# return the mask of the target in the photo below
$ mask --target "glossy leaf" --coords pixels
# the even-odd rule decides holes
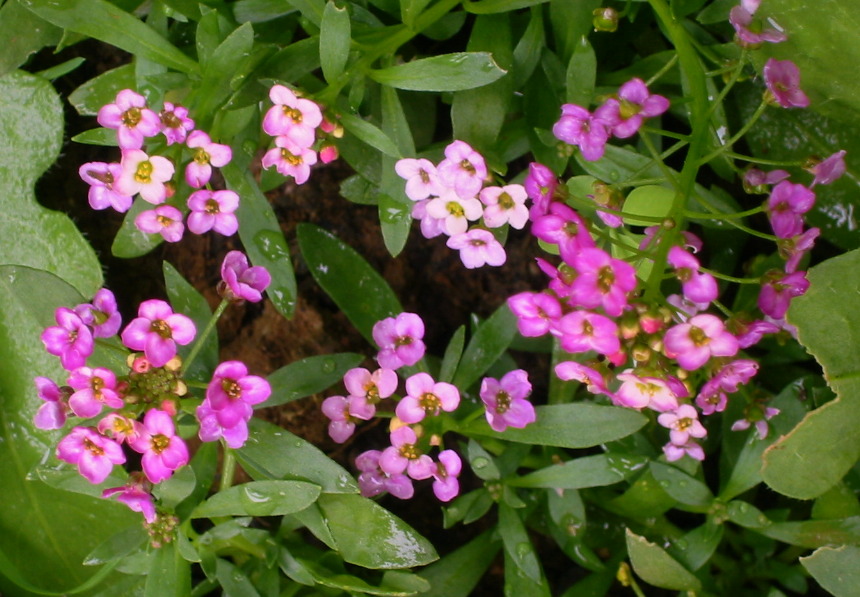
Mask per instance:
[[[267,379],[272,389],[271,397],[257,407],[263,408],[283,404],[321,392],[340,381],[344,375],[349,369],[359,366],[365,356],[355,353],[340,353],[336,354],[313,356],[289,364],[269,375]]]
[[[468,343],[464,351],[452,383],[462,389],[468,388],[480,378],[502,355],[507,349],[516,334],[516,318],[504,302],[491,316],[481,323],[477,330]]]
[[[118,92],[123,89],[135,87],[134,65],[127,64],[107,71],[85,82],[69,95],[68,100],[81,116],[95,116],[101,107],[114,101]]]
[[[431,589],[421,597],[468,597],[472,592],[495,557],[498,550],[498,541],[493,539],[491,533],[486,532],[432,564],[421,570],[421,576],[430,582]]]
[[[574,459],[562,464],[554,464],[519,478],[507,480],[508,484],[519,487],[533,487],[563,489],[576,489],[611,485],[624,480],[647,464],[647,458],[639,456],[633,456],[621,459],[614,455],[602,455],[586,456]]]
[[[405,246],[411,229],[413,202],[406,196],[404,180],[395,172],[396,156],[386,154],[381,157],[380,187],[378,201],[379,218],[385,245],[392,256],[397,256]],[[382,116],[382,131],[394,141],[400,156],[415,156],[415,146],[411,131],[397,90],[383,86],[379,93]]]
[[[537,420],[523,429],[508,428],[502,433],[492,432],[485,420],[477,421],[469,425],[464,431],[470,434],[489,436],[515,442],[571,448],[583,448],[590,447],[625,437],[637,431],[646,424],[647,418],[638,412],[620,407],[595,405],[587,403],[572,403],[574,404],[536,406]]]
[[[192,518],[231,516],[277,516],[298,512],[313,503],[320,494],[319,486],[306,482],[285,480],[274,480],[270,481],[259,481],[244,483],[216,493],[193,511]]]
[[[405,568],[427,564],[439,558],[430,542],[404,522],[373,501],[357,495],[339,494],[322,494],[318,502],[341,556],[348,562],[372,569],[388,569]],[[359,534],[355,529],[362,529]]]
[[[342,114],[340,120],[345,129],[362,141],[386,155],[399,159],[403,157],[395,142],[385,133],[375,125],[357,116],[350,114]]]
[[[860,547],[845,545],[837,547],[821,547],[809,556],[800,558],[800,562],[803,566],[821,586],[836,597],[856,597],[858,587],[860,587]]]
[[[0,55],[0,77],[14,70],[27,61],[30,56],[45,46],[54,45],[61,39],[62,31],[40,18],[16,1],[9,1],[0,7],[0,39],[4,40],[4,50]]]
[[[457,91],[479,87],[491,83],[504,75],[506,71],[499,67],[491,55],[485,52],[462,52],[419,59],[399,65],[377,70],[373,70],[368,73],[371,78],[379,83],[399,89],[422,91]]]
[[[423,578],[416,575],[397,571],[386,571],[381,584],[376,586],[370,584],[359,577],[347,574],[337,574],[311,561],[302,560],[301,564],[313,575],[312,580],[318,584],[347,592],[351,594],[363,594],[384,597],[410,597],[419,593],[423,594],[430,586]]]
[[[298,224],[297,231],[300,249],[311,273],[318,283],[334,301],[363,336],[373,344],[372,329],[376,322],[387,317],[395,316],[403,311],[395,294],[387,283],[360,255],[329,232],[310,224]]]
[[[788,315],[789,321],[798,328],[798,339],[822,366],[827,384],[838,394],[836,399],[811,412],[790,432],[765,451],[762,475],[766,483],[773,489],[791,497],[809,499],[822,494],[838,482],[860,457],[860,436],[855,432],[860,426],[860,377],[854,349],[860,345],[860,314],[846,297],[856,296],[860,289],[856,273],[860,267],[860,249],[823,262],[809,271],[810,289],[805,295],[794,300]]]
[[[543,573],[536,552],[526,531],[524,524],[515,510],[502,502],[499,506],[499,522],[498,531],[501,536],[506,554],[511,558],[516,569],[535,583],[541,583]]]
[[[59,27],[94,38],[136,55],[182,72],[193,73],[198,70],[198,64],[140,20],[105,0],[65,0],[59,3],[51,0],[19,0],[26,7],[45,20]]]
[[[322,17],[319,40],[319,53],[323,74],[327,82],[332,83],[342,74],[349,56],[351,31],[350,16],[346,6],[340,6],[333,0],[329,0],[326,4]]]
[[[576,104],[582,106],[590,106],[593,97],[596,78],[597,65],[595,52],[586,36],[582,36],[575,47],[567,68],[566,75],[567,103]]]
[[[21,72],[14,72],[0,78],[0,153],[0,210],[4,214],[0,221],[0,238],[4,239],[0,264],[22,265],[50,272],[65,279],[89,300],[103,284],[101,267],[93,250],[67,216],[44,208],[37,202],[33,189],[37,180],[58,157],[62,143],[63,127],[62,106],[58,95],[46,80]]]
[[[627,529],[626,534],[627,549],[634,570],[638,576],[651,585],[658,587],[675,590],[698,591],[701,587],[701,582],[688,570],[659,546],[638,535]]]
[[[666,493],[679,502],[688,506],[707,507],[713,503],[715,497],[704,483],[671,465],[658,462],[651,462],[650,467],[652,474]]]

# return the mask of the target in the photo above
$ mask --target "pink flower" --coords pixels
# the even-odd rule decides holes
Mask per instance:
[[[443,502],[448,502],[459,494],[459,483],[457,478],[461,472],[462,468],[462,462],[457,453],[452,450],[444,450],[439,453],[436,465],[436,471],[433,475],[434,479],[433,486],[434,493],[439,500]]]
[[[790,177],[790,173],[784,170],[779,169],[766,172],[753,167],[748,169],[744,174],[743,179],[744,189],[749,193],[768,193],[767,188]]]
[[[486,206],[483,214],[485,225],[493,229],[502,226],[506,223],[516,229],[524,228],[529,219],[529,210],[525,207],[525,202],[528,197],[525,189],[522,185],[515,184],[502,187],[493,186],[482,189],[480,193],[480,200]]]
[[[557,364],[554,369],[556,376],[560,379],[567,381],[575,380],[586,385],[586,389],[593,394],[601,394],[613,397],[612,393],[608,389],[604,376],[597,370],[577,362],[573,361],[564,361]]]
[[[393,317],[386,318],[376,323],[372,330],[372,338],[380,349],[376,359],[381,367],[395,370],[403,366],[412,366],[423,358],[425,351],[425,346],[423,339],[425,330],[423,321],[417,314],[405,312]]]
[[[809,99],[799,87],[800,81],[800,73],[798,67],[790,60],[780,61],[770,57],[763,68],[763,76],[771,99],[778,105],[784,108],[800,107],[805,108],[809,106]]]
[[[442,184],[454,190],[461,198],[473,198],[478,194],[488,174],[484,158],[467,143],[458,139],[447,146],[444,153],[446,158],[437,166],[437,172]]]
[[[293,176],[297,184],[303,184],[309,179],[311,166],[317,162],[317,154],[308,148],[298,145],[285,136],[280,136],[275,139],[276,147],[266,152],[262,159],[262,166],[266,169],[275,166],[278,172],[285,176]]]
[[[375,415],[375,407],[366,401],[353,396],[345,396],[334,395],[323,400],[321,407],[322,412],[330,421],[328,428],[329,435],[336,443],[343,443],[353,434],[356,424],[359,420],[370,420]]]
[[[91,303],[82,304],[75,307],[75,311],[87,325],[91,327],[94,337],[107,338],[115,335],[121,326],[121,316],[119,312],[114,294],[106,288],[101,288],[95,295]]]
[[[134,226],[146,234],[159,234],[168,242],[179,242],[184,234],[183,214],[176,208],[169,205],[160,205],[152,210],[143,211],[137,214],[134,221]]]
[[[524,181],[524,187],[529,198],[532,200],[533,204],[530,210],[530,219],[534,220],[538,217],[547,213],[556,191],[558,187],[558,180],[553,172],[545,166],[536,162],[532,162],[529,166],[528,173]]]
[[[584,310],[578,310],[563,316],[551,333],[559,337],[562,348],[571,353],[580,353],[592,350],[605,355],[610,355],[618,352],[620,348],[620,343],[617,324],[610,318]]]
[[[435,218],[426,212],[430,199],[416,201],[413,205],[411,214],[413,218],[420,221],[420,229],[423,236],[428,239],[436,237],[446,233],[445,228],[445,220]]]
[[[91,428],[81,427],[76,427],[60,441],[56,449],[56,458],[77,466],[80,474],[93,484],[98,484],[104,481],[110,474],[115,464],[123,464],[126,459],[119,444],[99,434]]]
[[[159,115],[162,126],[161,131],[167,140],[167,146],[171,145],[175,143],[184,143],[187,137],[188,133],[194,129],[195,125],[194,121],[188,117],[188,109],[184,107],[165,101],[162,110]]]
[[[249,420],[253,406],[264,402],[271,395],[271,388],[268,382],[261,377],[254,375],[249,375],[246,365],[239,361],[225,361],[217,366],[214,372],[213,377],[206,389],[206,398],[212,410],[216,412],[220,423],[225,427],[233,427],[240,419]]]
[[[710,303],[718,297],[718,289],[716,281],[711,274],[699,272],[699,261],[692,255],[680,247],[676,246],[670,249],[667,261],[675,270],[676,275],[681,282],[684,298],[694,303]]]
[[[846,165],[844,159],[847,150],[840,150],[822,161],[815,164],[808,169],[815,177],[809,188],[813,187],[817,184],[830,184],[841,177],[846,172]]]
[[[573,104],[563,104],[561,118],[553,126],[553,134],[559,139],[571,145],[578,146],[584,159],[588,161],[597,161],[603,156],[610,133],[610,123],[596,114],[592,115],[586,108]]]
[[[483,215],[483,207],[480,201],[475,197],[467,198],[462,198],[452,190],[445,190],[440,197],[430,199],[426,206],[427,214],[435,219],[443,221],[445,233],[452,236],[464,233],[468,227],[468,221],[478,220]]]
[[[363,368],[352,368],[345,374],[343,380],[351,402],[356,404],[356,408],[362,408],[371,407],[370,419],[375,413],[374,405],[381,400],[389,397],[396,391],[398,384],[398,377],[394,370],[383,368],[378,369],[372,373]]]
[[[618,93],[618,99],[611,98],[595,111],[595,116],[608,122],[613,135],[620,138],[627,138],[632,136],[639,130],[645,119],[659,116],[669,109],[669,100],[662,96],[650,93],[645,83],[640,78],[634,78],[621,86]]]
[[[271,284],[271,276],[266,268],[262,266],[250,266],[246,255],[239,251],[230,251],[226,255],[221,267],[221,273],[222,281],[219,285],[219,293],[227,300],[237,302],[245,300],[252,302],[260,302],[262,298],[262,292]]]
[[[39,429],[47,430],[60,429],[65,425],[67,415],[70,411],[68,403],[71,388],[59,388],[53,380],[45,377],[37,376],[34,380],[37,390],[38,397],[44,401],[34,417],[34,425]]]
[[[122,194],[132,196],[139,193],[144,200],[156,206],[162,203],[167,199],[168,191],[165,185],[174,175],[174,164],[166,158],[159,156],[150,156],[138,149],[124,151],[121,160],[122,171],[113,186],[116,191]]]
[[[239,205],[239,198],[238,194],[230,190],[213,191],[202,189],[191,193],[186,203],[191,211],[188,217],[187,225],[190,231],[196,234],[203,234],[212,229],[225,236],[230,236],[236,233],[238,229],[238,221],[234,213]]]
[[[116,391],[116,376],[111,370],[103,368],[91,368],[83,366],[72,371],[68,379],[68,385],[77,390],[69,397],[69,406],[76,415],[83,418],[90,418],[96,416],[102,411],[103,405],[116,409],[122,408],[125,404]]]
[[[417,437],[413,429],[408,426],[403,426],[390,433],[391,445],[382,451],[379,460],[379,468],[388,475],[394,475],[406,472],[413,480],[421,480],[429,478],[436,472],[436,465],[428,455],[421,453],[417,446]]]
[[[532,386],[528,379],[526,371],[519,369],[508,372],[499,380],[487,377],[482,380],[480,391],[480,397],[486,407],[486,417],[491,429],[502,433],[507,427],[523,428],[536,420],[536,413],[533,405],[527,399],[531,392]]]
[[[101,126],[117,130],[118,143],[120,148],[124,150],[142,148],[144,137],[154,137],[161,131],[161,122],[157,114],[146,107],[146,101],[143,96],[129,89],[125,89],[119,92],[113,104],[107,104],[100,109],[97,116],[97,120]]]
[[[685,454],[696,460],[702,461],[705,457],[704,451],[700,445],[693,441],[689,441],[685,444],[680,446],[671,442],[667,443],[663,448],[664,454],[666,455],[667,461],[672,462],[676,461],[683,457]]]
[[[172,476],[175,470],[188,463],[189,453],[183,440],[177,436],[173,419],[167,412],[157,409],[150,409],[145,415],[139,436],[129,441],[129,445],[136,451],[143,455],[141,461],[143,470],[148,480],[152,483],[158,483]]]
[[[607,314],[614,317],[620,316],[627,304],[627,294],[635,289],[636,283],[635,269],[629,263],[613,258],[603,250],[598,248],[584,248],[575,256],[570,264],[578,274],[572,284],[571,303],[590,309],[602,306]]]
[[[803,227],[803,215],[809,211],[814,205],[816,197],[813,191],[800,184],[795,184],[788,181],[782,181],[774,187],[767,202],[767,209],[770,216],[770,222],[775,234],[780,238],[788,238],[801,234]]]
[[[156,521],[157,516],[154,503],[153,498],[150,492],[151,485],[140,472],[134,472],[129,475],[129,479],[125,486],[106,489],[102,493],[102,498],[107,498],[117,495],[117,500],[127,506],[133,511],[142,513],[146,522],[151,524]]]
[[[140,304],[137,318],[131,321],[121,334],[121,338],[125,346],[133,350],[143,350],[147,358],[154,367],[162,367],[176,355],[176,344],[185,345],[192,341],[196,333],[195,324],[185,315],[174,313],[169,304],[161,300],[153,299],[145,301]]]
[[[133,201],[133,196],[115,191],[114,185],[122,173],[122,165],[118,163],[90,162],[82,165],[79,170],[79,174],[83,181],[90,185],[88,193],[88,200],[90,207],[96,210],[101,210],[111,207],[119,213],[124,213],[130,209]]]
[[[774,22],[769,20],[771,27],[766,26],[760,17],[755,19],[754,15],[758,8],[760,1],[745,0],[739,5],[732,8],[729,14],[729,21],[736,31],[737,38],[741,45],[750,46],[756,46],[764,42],[777,43],[785,41],[787,36]]]
[[[488,230],[475,228],[466,232],[452,236],[446,243],[449,248],[460,251],[460,257],[464,266],[469,269],[479,268],[485,265],[500,266],[506,262],[506,254],[504,248]]]
[[[359,488],[362,496],[367,497],[372,497],[387,491],[400,499],[409,499],[414,495],[414,489],[411,479],[402,473],[389,474],[382,470],[379,465],[380,457],[382,453],[378,450],[368,450],[359,455],[356,459],[356,466],[361,472],[358,477]]]
[[[785,269],[786,273],[794,273],[797,269],[801,260],[807,252],[811,250],[821,232],[819,228],[815,227],[809,229],[802,233],[793,237],[779,240],[778,247],[780,256],[786,259]]]
[[[671,385],[665,380],[657,377],[638,375],[631,370],[627,370],[617,375],[617,379],[623,383],[615,393],[614,400],[616,404],[630,408],[640,409],[646,407],[659,412],[673,411],[678,408],[678,395]]]
[[[675,359],[681,367],[689,371],[697,369],[703,365],[713,356],[734,356],[739,350],[738,340],[732,334],[725,330],[723,322],[716,316],[708,314],[694,315],[688,322],[674,326],[667,331],[664,338],[664,352],[667,357]]]
[[[332,162],[339,158],[339,152],[336,146],[332,144],[323,144],[319,151],[319,159],[323,164],[327,164]]]
[[[682,404],[673,412],[664,412],[658,416],[658,423],[666,428],[670,429],[670,441],[677,446],[683,446],[687,444],[691,438],[702,438],[707,435],[707,431],[698,420],[698,413],[694,407],[688,404]]]
[[[784,274],[776,270],[771,270],[765,274],[758,300],[758,306],[764,314],[778,320],[783,318],[788,309],[792,299],[805,294],[809,287],[809,282],[806,278],[806,273],[801,271],[788,274]]]
[[[100,420],[97,426],[99,433],[112,438],[119,443],[128,442],[138,437],[141,426],[140,422],[114,412],[107,415]]]
[[[509,297],[507,301],[509,308],[517,317],[517,324],[520,334],[526,337],[538,337],[547,333],[562,316],[562,307],[557,298],[551,294],[530,292],[526,291]]]
[[[769,427],[767,421],[780,413],[779,409],[768,407],[758,403],[753,403],[746,408],[744,418],[735,421],[731,427],[733,431],[745,430],[754,424],[759,439],[765,439],[769,432]]]
[[[440,195],[443,189],[442,185],[437,174],[435,165],[427,159],[418,159],[406,158],[396,161],[395,166],[395,172],[402,178],[406,180],[405,193],[410,200],[417,201]]]
[[[212,166],[223,167],[232,160],[232,151],[229,146],[212,142],[208,134],[199,130],[195,130],[188,135],[186,145],[194,150],[192,161],[186,166],[185,177],[187,184],[193,188],[200,188],[207,184],[211,178],[212,172]]]
[[[307,149],[313,145],[315,138],[315,129],[322,124],[322,115],[319,106],[310,100],[297,97],[293,91],[282,85],[275,85],[270,89],[269,96],[274,105],[267,112],[263,121],[262,128],[269,136],[284,136],[297,147]]]
[[[558,245],[562,259],[568,264],[572,264],[577,255],[584,249],[594,247],[595,243],[584,220],[571,208],[564,204],[556,202],[551,204],[548,213],[534,219],[531,231],[534,236],[545,242]]]
[[[429,374],[421,372],[411,376],[406,381],[406,389],[407,395],[401,399],[396,408],[396,415],[402,421],[409,424],[421,422],[427,415],[434,416],[439,415],[440,411],[453,412],[459,406],[460,398],[458,389],[450,383],[442,382],[436,382]]]
[[[62,365],[66,370],[72,370],[84,365],[88,357],[93,353],[94,345],[92,333],[79,315],[72,310],[61,306],[55,312],[55,319],[58,325],[46,328],[41,335],[41,339],[48,353],[60,357]]]

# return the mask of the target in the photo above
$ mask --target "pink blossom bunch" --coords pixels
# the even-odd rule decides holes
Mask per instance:
[[[322,411],[330,421],[328,428],[329,435],[336,443],[342,443],[352,436],[357,422],[362,420],[366,421],[372,419],[376,413],[376,406],[380,401],[393,395],[398,385],[397,373],[393,369],[380,368],[372,373],[364,368],[352,368],[344,376],[343,381],[347,392],[346,396],[336,395],[326,398],[322,404]]]

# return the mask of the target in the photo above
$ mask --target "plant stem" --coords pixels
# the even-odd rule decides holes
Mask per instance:
[[[222,300],[216,309],[203,331],[198,337],[191,351],[183,364],[183,371],[187,371],[197,356],[206,340],[215,327],[220,317],[226,309],[229,304],[228,300]]]
[[[222,438],[221,444],[222,448],[222,471],[219,486],[219,492],[231,488],[235,474],[236,463],[234,451],[228,447]]]
[[[767,102],[762,101],[754,113],[741,129],[720,147],[704,157],[700,159],[700,165],[704,165],[716,157],[725,152],[735,143],[747,133],[763,113],[768,106]]]

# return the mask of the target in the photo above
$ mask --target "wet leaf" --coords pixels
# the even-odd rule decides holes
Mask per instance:
[[[363,360],[365,356],[355,353],[342,353],[309,357],[289,364],[269,375],[267,379],[271,385],[272,391],[271,398],[256,407],[263,408],[283,404],[321,392],[340,381],[346,372],[350,369],[358,366]]]
[[[504,75],[506,71],[499,67],[491,55],[485,52],[461,52],[419,59],[399,65],[369,72],[369,76],[379,83],[399,89],[422,91],[457,91],[476,88],[491,83]]]
[[[860,586],[860,547],[844,545],[837,547],[823,547],[818,549],[810,556],[800,558],[800,562],[804,567],[822,587],[837,597],[856,597]]]
[[[219,492],[211,497],[195,509],[191,514],[192,518],[231,516],[277,516],[298,512],[313,503],[320,494],[319,486],[306,482],[285,480],[273,480],[244,483]]]
[[[4,50],[0,55],[0,77],[12,71],[27,61],[30,56],[45,46],[54,45],[60,41],[62,33],[60,29],[43,20],[25,8],[17,0],[11,0],[0,7],[0,39],[4,40]]]
[[[322,17],[319,40],[319,53],[323,74],[327,82],[332,83],[342,74],[349,55],[351,30],[350,17],[346,6],[339,6],[335,1],[329,1],[326,5]]]
[[[421,597],[468,597],[479,581],[495,557],[498,550],[498,542],[493,540],[490,532],[486,532],[454,551],[448,554],[438,561],[421,570],[421,576],[430,582],[431,588],[427,593],[423,593]]]
[[[464,389],[468,388],[480,378],[502,355],[507,349],[516,334],[515,316],[504,302],[491,316],[481,323],[476,332],[469,341],[463,353],[452,383],[458,387]]]
[[[638,535],[627,529],[626,536],[628,553],[632,563],[634,571],[646,582],[654,586],[674,590],[698,591],[701,587],[700,581],[688,570],[659,546]]]
[[[610,485],[624,480],[645,465],[648,459],[643,456],[631,456],[625,459],[624,465],[620,467],[617,455],[602,455],[587,456],[571,460],[563,464],[555,464],[519,478],[506,481],[511,485],[519,487],[534,487],[564,489],[577,489]]]

